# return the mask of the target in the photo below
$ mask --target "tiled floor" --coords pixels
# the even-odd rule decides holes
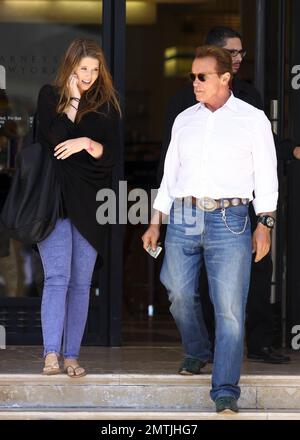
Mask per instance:
[[[176,373],[182,357],[182,351],[180,345],[157,345],[110,347],[82,347],[81,356],[81,362],[90,374],[108,374],[113,373],[134,374],[172,374]],[[29,374],[40,373],[43,365],[41,355],[42,351],[41,347],[33,346],[10,346],[0,352],[0,374],[6,374],[27,373]],[[244,362],[242,373],[247,374],[286,375],[300,375],[300,353],[289,353],[292,359],[290,364],[280,365],[275,365],[259,363]],[[204,368],[203,373],[210,373],[211,369],[211,363]]]
[[[123,342],[122,347],[81,347],[81,362],[90,374],[130,373],[147,374],[176,374],[183,355],[178,332],[172,319],[166,318],[164,319],[145,319],[125,321],[123,325]],[[34,346],[9,346],[4,350],[0,350],[0,374],[28,373],[29,374],[40,373],[43,365],[42,356],[42,347]],[[300,375],[300,352],[286,351],[291,357],[291,364],[275,365],[249,362],[245,360],[242,373],[250,374]],[[203,371],[210,374],[212,365],[208,364]]]

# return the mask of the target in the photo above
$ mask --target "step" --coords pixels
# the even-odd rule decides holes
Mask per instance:
[[[64,408],[72,413],[74,408],[79,409],[84,412],[97,409],[97,413],[108,410],[113,411],[164,411],[173,413],[179,411],[196,411],[199,417],[199,411],[214,412],[214,405],[209,396],[211,375],[205,374],[191,377],[169,374],[92,374],[76,379],[70,379],[66,375],[44,376],[40,374],[0,374],[0,412],[15,409],[42,411],[46,408],[55,412],[55,408]],[[264,417],[272,410],[279,414],[282,410],[297,414],[300,409],[300,376],[274,375],[243,375],[240,382],[241,388],[240,409],[247,411],[261,411]]]
[[[104,411],[102,408],[94,408],[90,410],[58,408],[54,409],[46,408],[42,410],[32,409],[22,410],[18,409],[0,410],[0,420],[103,420],[107,421],[126,420],[187,420],[185,421],[194,420],[300,420],[300,411],[276,411],[242,410],[238,414],[228,415],[221,415],[211,411],[156,411],[120,410],[108,409]]]

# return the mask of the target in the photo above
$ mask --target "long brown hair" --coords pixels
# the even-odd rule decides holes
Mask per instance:
[[[94,40],[77,38],[71,43],[64,56],[54,83],[58,90],[59,96],[59,101],[57,107],[57,112],[61,113],[70,105],[70,94],[68,88],[69,77],[74,71],[83,57],[90,57],[99,60],[99,73],[98,77],[90,89],[83,94],[76,117],[76,122],[79,122],[86,113],[93,112],[97,112],[100,107],[105,104],[111,105],[121,114],[120,105],[113,85],[112,78],[107,66],[102,49]]]

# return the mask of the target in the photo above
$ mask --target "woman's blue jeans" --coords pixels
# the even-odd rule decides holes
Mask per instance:
[[[44,356],[51,351],[60,354],[63,337],[63,357],[77,359],[79,355],[80,347],[87,319],[91,281],[96,258],[97,252],[78,231],[69,219],[58,219],[55,228],[47,238],[38,244],[44,270],[44,285],[41,314],[44,348]]]
[[[214,307],[216,324],[215,351],[212,378],[212,385],[211,396],[213,400],[221,396],[231,396],[238,399],[240,395],[239,381],[243,355],[243,347],[245,312],[250,276],[252,250],[250,224],[248,217],[248,207],[243,205],[229,208],[222,212],[219,208],[212,212],[205,212],[193,206],[186,207],[183,214],[181,207],[173,207],[171,213],[165,241],[165,256],[161,272],[161,280],[168,292],[171,304],[170,309],[181,335],[184,352],[187,357],[195,358],[206,362],[210,356],[210,345],[202,313],[199,291],[199,278],[201,265],[204,258],[208,277],[210,297]]]

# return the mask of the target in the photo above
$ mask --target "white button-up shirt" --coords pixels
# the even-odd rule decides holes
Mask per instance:
[[[231,95],[225,104],[215,112],[211,112],[204,104],[198,103],[179,114],[175,120],[172,130],[172,135],[165,161],[164,174],[154,205],[155,209],[168,215],[175,198],[193,196],[197,198],[208,197],[215,199],[240,197],[252,200],[256,213],[271,212],[276,210],[278,195],[277,162],[276,153],[270,122],[262,111]],[[255,199],[253,200],[253,191],[255,192]]]

